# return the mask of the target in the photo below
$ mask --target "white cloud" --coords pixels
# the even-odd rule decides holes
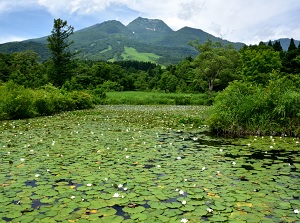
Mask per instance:
[[[298,0],[268,0],[71,0],[1,0],[0,5],[0,15],[10,10],[16,10],[24,8],[37,7],[45,8],[54,18],[61,17],[75,21],[80,21],[80,19],[89,17],[94,24],[112,19],[120,19],[125,25],[135,16],[139,16],[154,19],[160,19],[167,23],[172,29],[177,30],[185,26],[202,29],[207,32],[231,41],[238,41],[248,43],[258,43],[258,41],[278,38],[283,37],[292,37],[296,39],[300,39],[300,27],[299,23],[300,15],[300,1]],[[128,9],[127,11],[116,11],[110,13],[106,12],[116,6]]]
[[[20,41],[31,38],[32,37],[24,36],[19,36],[7,35],[4,35],[0,36],[0,44],[8,42]]]

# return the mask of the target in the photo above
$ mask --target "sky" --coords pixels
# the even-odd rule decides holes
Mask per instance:
[[[73,26],[75,31],[99,23],[110,20],[117,20],[126,25],[130,22],[138,17],[163,20],[167,25],[175,31],[186,26],[194,28],[200,29],[213,35],[234,42],[242,42],[248,44],[257,44],[261,41],[275,40],[281,38],[293,38],[300,41],[300,0],[253,0],[0,0],[0,43],[30,39],[46,36],[51,34],[54,19],[60,18],[67,21],[69,25]]]

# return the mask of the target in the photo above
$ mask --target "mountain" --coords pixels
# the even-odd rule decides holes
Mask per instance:
[[[188,42],[199,39],[200,44],[208,40],[217,41],[227,44],[233,44],[238,50],[245,44],[241,43],[234,43],[214,36],[199,29],[185,27],[175,32],[161,20],[155,19],[150,19],[138,17],[126,26],[120,22],[115,20],[108,21],[85,28],[74,32],[70,39],[74,41],[71,50],[80,52],[77,56],[82,59],[99,60],[111,61],[128,59],[150,61],[165,65],[178,63],[186,57],[191,56],[195,57],[198,53],[194,48],[188,45]],[[0,53],[9,53],[27,50],[31,49],[35,51],[41,56],[42,60],[46,60],[49,56],[49,52],[47,48],[47,36],[42,38],[32,39],[20,42],[16,42],[0,44]]]
[[[128,24],[127,27],[134,35],[134,39],[139,41],[140,42],[148,44],[154,44],[158,42],[164,38],[169,34],[173,32],[173,30],[169,27],[162,21],[157,19],[148,19],[139,17]]]

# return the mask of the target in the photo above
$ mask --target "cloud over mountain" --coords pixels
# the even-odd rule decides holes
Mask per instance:
[[[6,30],[8,26],[14,27],[18,27],[18,23],[8,22],[11,14],[21,18],[25,12],[35,10],[44,11],[44,13],[51,15],[52,20],[59,17],[66,20],[77,29],[81,28],[108,20],[115,19],[121,21],[125,24],[140,16],[155,19],[160,19],[166,22],[172,29],[176,30],[186,26],[198,28],[217,36],[234,41],[238,41],[248,43],[253,43],[286,37],[292,37],[296,39],[300,39],[300,25],[298,21],[300,20],[300,2],[297,0],[287,0],[283,2],[279,0],[268,1],[254,0],[163,0],[75,0],[71,1],[67,0],[1,0],[0,5],[0,24],[2,36],[9,35],[18,36],[18,33],[12,33]],[[23,26],[28,27],[28,36],[34,29],[25,21]],[[46,26],[45,29],[40,28],[40,32],[45,33],[46,27],[49,34],[51,27]],[[45,18],[41,17],[38,21],[43,24]],[[32,15],[32,21],[37,18]],[[47,19],[46,23],[50,23]]]

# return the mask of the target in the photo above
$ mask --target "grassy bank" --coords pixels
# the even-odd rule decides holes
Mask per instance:
[[[103,104],[109,104],[114,105],[118,104],[137,105],[207,105],[207,94],[197,94],[175,93],[152,92],[144,92],[129,91],[125,92],[107,92],[106,97]]]

